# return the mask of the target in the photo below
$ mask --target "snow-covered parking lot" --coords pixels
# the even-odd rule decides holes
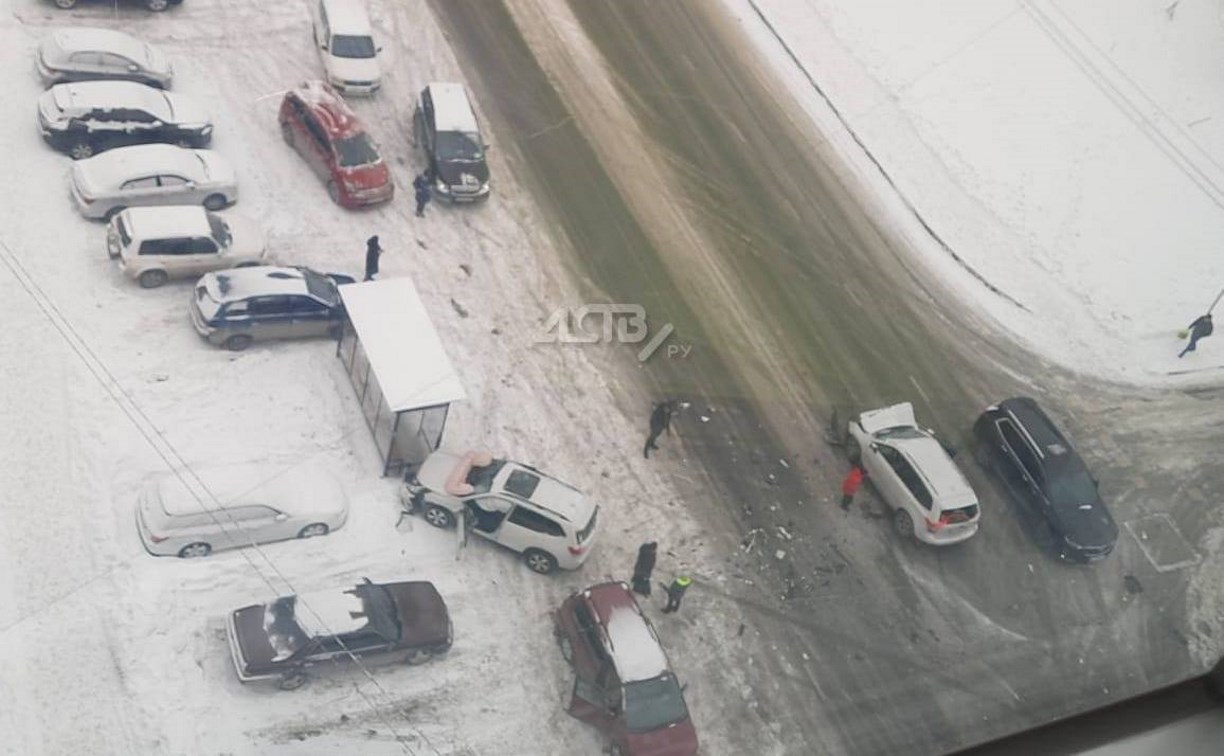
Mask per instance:
[[[9,178],[0,189],[0,296],[7,305],[0,345],[0,432],[6,457],[0,487],[0,751],[17,755],[84,753],[422,753],[583,753],[601,749],[598,733],[564,714],[572,679],[554,644],[548,612],[580,585],[626,574],[639,540],[626,531],[665,527],[679,556],[696,527],[661,510],[673,497],[644,466],[591,464],[581,450],[639,445],[638,432],[614,408],[607,379],[577,351],[523,347],[563,284],[547,235],[495,147],[492,156],[494,199],[480,207],[431,207],[424,219],[413,218],[408,188],[422,158],[411,148],[409,127],[415,93],[429,80],[463,80],[423,2],[371,2],[376,34],[384,45],[384,90],[372,99],[351,101],[388,156],[400,192],[394,203],[358,213],[339,209],[304,163],[282,141],[275,122],[280,91],[322,70],[311,41],[307,2],[271,4],[231,0],[194,0],[164,15],[91,4],[65,14],[38,0],[0,0],[1,144]],[[454,535],[411,517],[400,524],[394,480],[378,478],[381,463],[330,341],[273,343],[232,354],[203,343],[188,322],[189,282],[146,291],[122,277],[105,252],[103,225],[79,218],[66,191],[70,160],[43,145],[33,122],[39,86],[32,59],[38,38],[64,23],[122,28],[164,48],[176,69],[175,89],[205,102],[217,126],[212,146],[238,167],[241,199],[233,210],[261,221],[275,260],[360,275],[367,235],[381,235],[383,276],[412,275],[462,376],[469,400],[452,408],[447,438],[451,445],[484,447],[537,464],[584,489],[602,504],[602,543],[581,573],[544,578],[529,573],[513,555],[481,541],[459,550]],[[293,694],[239,685],[226,648],[223,621],[229,610],[289,593],[342,585],[362,578],[433,580],[450,606],[457,640],[449,656],[422,667],[340,668]],[[260,461],[271,476],[301,466],[328,468],[345,483],[353,507],[347,526],[324,538],[280,543],[193,560],[149,557],[142,549],[132,521],[140,481],[180,459],[192,467]],[[701,691],[695,686],[687,697],[697,719],[704,719]]]

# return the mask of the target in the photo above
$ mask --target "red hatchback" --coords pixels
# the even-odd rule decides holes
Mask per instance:
[[[575,671],[575,685],[568,711],[571,715],[598,726],[612,740],[612,753],[627,756],[695,756],[699,744],[684,700],[682,688],[675,677],[652,625],[640,610],[627,585],[620,581],[600,584],[571,595],[554,615],[556,635],[563,654]]]
[[[334,202],[347,209],[392,200],[394,187],[388,167],[381,157],[377,146],[355,114],[333,88],[321,81],[307,81],[286,93],[279,112],[279,120],[284,141],[303,156],[317,174],[326,182],[329,195]]]

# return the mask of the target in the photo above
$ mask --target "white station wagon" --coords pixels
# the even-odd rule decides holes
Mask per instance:
[[[863,413],[849,422],[846,452],[852,461],[864,467],[873,486],[893,510],[893,522],[898,534],[934,545],[953,544],[969,538],[977,532],[980,513],[978,498],[943,446],[930,431],[918,427],[912,405],[907,402]]]
[[[195,278],[212,271],[235,267],[248,267],[261,264],[266,254],[264,235],[255,222],[245,217],[231,214],[222,216],[197,206],[132,207],[115,215],[107,227],[107,250],[110,257],[118,259],[120,268],[127,276],[136,280],[145,288],[156,288],[172,278]]]
[[[339,482],[327,473],[306,466],[278,472],[262,465],[248,464],[205,469],[198,474],[207,489],[203,489],[191,476],[179,477],[171,473],[156,476],[147,482],[139,494],[136,511],[137,530],[146,549],[155,556],[201,557],[220,550],[282,540],[322,536],[343,526],[348,515],[348,500]]]
[[[74,163],[71,170],[72,195],[81,214],[87,218],[108,220],[129,206],[176,205],[201,204],[209,210],[219,210],[234,202],[238,195],[235,171],[224,157],[210,150],[198,150],[163,144],[148,144],[117,148]]]
[[[81,27],[58,29],[40,43],[37,67],[41,78],[46,86],[77,81],[104,80],[128,80],[159,88],[169,88],[173,75],[172,68],[166,57],[159,49],[123,32],[106,29]]]

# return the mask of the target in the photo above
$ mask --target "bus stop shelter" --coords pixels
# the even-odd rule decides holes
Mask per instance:
[[[411,279],[400,277],[341,286],[339,291],[348,315],[337,344],[337,355],[344,366],[383,461],[383,475],[397,474],[419,465],[441,444],[450,404],[466,397],[462,386]]]

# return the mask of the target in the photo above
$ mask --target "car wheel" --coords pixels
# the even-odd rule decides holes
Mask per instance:
[[[162,270],[150,270],[141,273],[138,280],[140,285],[144,288],[148,289],[160,287],[168,281],[168,274]]]
[[[433,655],[428,650],[422,649],[413,649],[407,653],[403,661],[409,665],[419,665],[429,661]]]
[[[177,555],[181,558],[198,558],[208,556],[211,552],[211,547],[208,543],[196,542],[183,547]]]
[[[252,342],[252,337],[247,334],[236,334],[228,337],[223,343],[224,348],[230,351],[242,351],[248,348]]]
[[[848,435],[845,444],[845,448],[847,457],[850,462],[857,465],[861,462],[862,456],[862,451],[860,443],[857,438],[852,435]]]
[[[548,574],[554,571],[557,565],[556,560],[551,554],[537,549],[528,549],[524,554],[524,560],[527,566],[533,571],[540,574]]]
[[[218,193],[210,195],[204,199],[203,206],[210,211],[218,211],[224,208],[228,203],[227,198],[223,195]]]
[[[298,671],[287,673],[282,675],[278,682],[278,686],[281,690],[288,691],[295,690],[303,686],[307,682],[307,677],[305,673]]]
[[[166,10],[169,4],[169,0],[145,0],[146,8],[151,11],[158,12]]]
[[[916,538],[913,520],[909,513],[902,509],[899,509],[894,512],[893,521],[894,528],[900,536],[908,538]]]
[[[340,204],[340,198],[338,186],[335,181],[329,181],[327,184],[327,190],[329,198],[336,204]]]
[[[424,517],[427,522],[437,528],[448,528],[454,526],[454,515],[448,510],[442,507],[435,505],[429,505],[424,512]]]
[[[82,141],[74,143],[70,148],[69,153],[70,157],[75,160],[80,160],[88,158],[95,154],[94,148],[89,142]]]
[[[122,206],[118,206],[112,208],[106,212],[104,216],[104,220],[109,223],[114,217],[125,210],[126,208]]]
[[[309,538],[327,535],[329,532],[329,526],[323,523],[312,523],[302,528],[298,534],[297,538]]]
[[[77,0],[54,0],[56,7],[66,10],[71,9],[77,4]]]

